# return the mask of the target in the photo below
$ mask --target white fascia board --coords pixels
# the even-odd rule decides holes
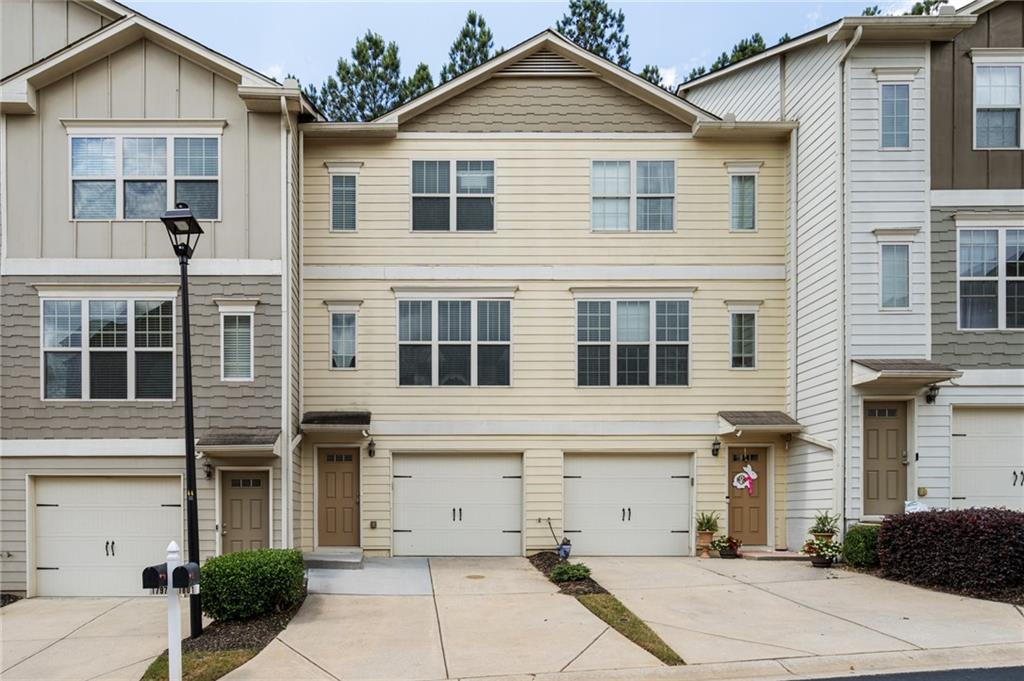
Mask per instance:
[[[168,438],[164,439],[53,439],[31,440],[0,440],[0,457],[107,457],[111,456],[140,457],[173,457],[184,456],[185,452],[184,440],[179,438]]]
[[[542,420],[534,421],[498,420],[449,421],[444,420],[375,421],[372,429],[375,436],[419,435],[494,435],[635,436],[650,435],[654,436],[713,435],[717,432],[718,425],[717,420],[669,421],[614,421]]]
[[[574,298],[583,300],[590,299],[625,298],[664,299],[691,300],[698,287],[653,287],[649,286],[639,287],[578,286],[569,288]]]
[[[1024,189],[998,189],[994,190],[931,190],[931,207],[995,207],[1000,206],[1020,208],[1024,206]]]
[[[724,280],[755,281],[786,279],[786,265],[615,265],[573,266],[544,265],[530,266],[495,266],[459,265],[443,266],[387,265],[308,265],[303,268],[305,280],[377,280],[390,281],[413,280],[438,281],[584,281],[591,280],[595,281]]]
[[[519,286],[475,286],[462,288],[448,286],[442,287],[415,285],[407,286],[392,286],[392,291],[398,299],[425,299],[454,297],[458,298],[489,299],[504,299],[513,298]]]
[[[122,298],[126,296],[163,298],[164,297],[176,297],[179,290],[179,284],[156,285],[148,284],[114,283],[93,283],[89,282],[73,283],[63,282],[59,283],[39,283],[33,285],[40,297],[47,298],[85,297],[92,298]]]
[[[984,386],[996,387],[1003,386],[1011,387],[1024,386],[1024,369],[1008,369],[965,370],[960,378],[956,379],[955,386],[947,387],[943,385],[943,389],[954,389],[955,387]],[[1024,403],[1024,395],[1018,395],[1017,403]]]
[[[3,276],[94,276],[98,275],[139,276],[180,276],[180,267],[177,261],[171,258],[135,259],[36,258],[5,258],[3,262]],[[212,259],[198,258],[190,261],[189,272],[191,276],[281,276],[282,262],[278,259]]]
[[[59,123],[71,134],[78,135],[137,134],[141,135],[164,134],[180,134],[184,133],[207,136],[221,136],[227,124],[227,119],[209,118],[156,118],[150,119],[128,118],[91,119],[61,118]]]

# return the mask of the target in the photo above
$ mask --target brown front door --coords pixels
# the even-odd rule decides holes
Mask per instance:
[[[359,546],[360,539],[359,528],[359,449],[320,449],[318,456],[318,546]]]
[[[865,419],[864,472],[864,515],[885,515],[903,512],[907,485],[907,449],[906,402],[869,402],[864,404]]]
[[[728,534],[741,540],[744,545],[755,546],[768,545],[767,528],[768,504],[767,486],[768,482],[767,469],[768,448],[763,447],[728,447],[729,463],[728,491],[729,495],[728,524]],[[745,484],[747,476],[746,466],[751,468],[756,476],[749,485]],[[743,484],[742,488],[735,485]]]
[[[221,529],[223,553],[261,549],[269,546],[268,522],[269,512],[269,477],[267,471],[222,471],[222,522]]]

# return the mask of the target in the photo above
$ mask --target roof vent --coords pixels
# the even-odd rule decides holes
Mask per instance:
[[[531,75],[536,76],[583,76],[592,75],[589,70],[577,63],[549,49],[541,49],[518,60],[500,71],[498,75],[517,76]]]

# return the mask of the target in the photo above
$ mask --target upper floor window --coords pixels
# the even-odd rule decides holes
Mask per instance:
[[[672,231],[674,227],[675,205],[675,161],[638,161],[593,161],[591,174],[592,194],[592,230],[597,231]]]
[[[910,244],[882,244],[880,253],[881,271],[881,308],[886,309],[908,309],[910,305],[909,287],[910,275]]]
[[[577,300],[577,385],[582,386],[651,386],[665,385],[684,386],[689,385],[689,300]]]
[[[963,329],[1024,329],[1024,229],[994,228],[958,229],[958,299],[959,327]]]
[[[444,161],[412,161],[412,231],[494,231],[494,199],[495,191],[494,162],[486,160]]]
[[[357,342],[356,327],[356,312],[330,312],[330,353],[332,369],[356,369]]]
[[[331,176],[331,231],[356,231],[356,194],[357,176],[353,174],[339,174]]]
[[[1021,82],[1022,66],[1018,64],[975,64],[974,74],[975,147],[979,149],[1017,148],[1021,146],[1020,129],[1022,100],[1021,95]]]
[[[43,398],[61,400],[173,400],[174,384],[174,312],[172,300],[99,298],[73,299],[43,298],[42,305]]]
[[[222,299],[217,301],[220,310],[221,322],[221,381],[250,381],[254,379],[254,319],[257,300]]]
[[[881,148],[886,149],[906,149],[910,147],[910,83],[882,83],[880,92],[881,108],[880,126],[881,130]]]
[[[511,368],[511,300],[483,300],[400,300],[398,310],[399,368],[399,385],[444,386],[510,386]]]
[[[181,137],[166,135],[119,135],[75,136],[70,137],[71,169],[71,219],[79,220],[158,220],[163,212],[180,202],[187,203],[197,218],[219,220],[219,137]]]
[[[738,161],[725,163],[730,181],[730,227],[732,232],[752,232],[757,230],[757,210],[758,176],[763,162],[757,161]]]
[[[751,369],[756,367],[756,313],[751,311],[730,313],[731,327],[731,368]]]

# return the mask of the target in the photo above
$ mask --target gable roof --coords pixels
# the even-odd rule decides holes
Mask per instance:
[[[495,76],[502,74],[526,77],[537,76],[568,76],[591,75],[690,125],[700,121],[718,121],[718,117],[615,64],[580,47],[558,32],[549,28],[480,65],[379,117],[371,122],[378,124],[400,125]]]

